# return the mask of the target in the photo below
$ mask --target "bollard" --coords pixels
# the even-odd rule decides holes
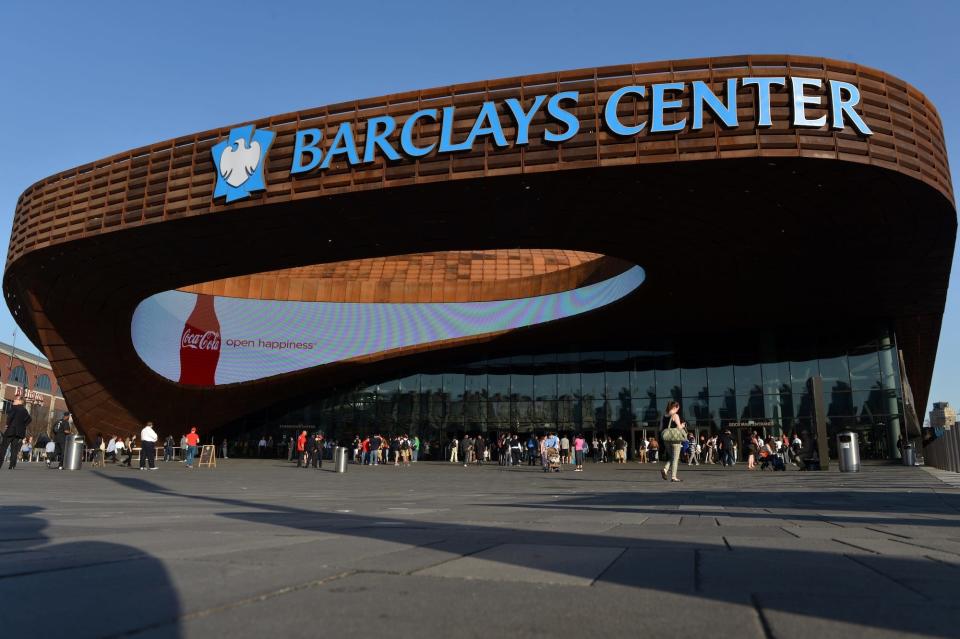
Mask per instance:
[[[335,449],[334,458],[334,462],[335,472],[340,473],[345,473],[347,469],[348,453],[347,448],[342,446]]]

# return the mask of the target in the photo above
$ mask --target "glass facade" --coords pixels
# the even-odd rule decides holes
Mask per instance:
[[[865,457],[886,458],[903,419],[897,353],[887,338],[841,354],[821,358],[690,367],[674,366],[674,352],[627,351],[599,351],[527,355],[470,362],[371,384],[313,401],[292,410],[279,409],[268,415],[250,416],[244,431],[266,423],[268,429],[302,424],[321,429],[341,442],[356,435],[412,433],[439,443],[464,433],[525,432],[553,429],[612,435],[653,434],[668,401],[680,401],[682,418],[701,434],[745,427],[771,435],[814,430],[813,376],[822,376],[829,437],[841,430],[858,430]]]

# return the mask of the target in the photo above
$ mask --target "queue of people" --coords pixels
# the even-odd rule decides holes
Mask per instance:
[[[552,431],[542,435],[509,433],[453,436],[444,447],[409,434],[385,436],[378,433],[352,439],[352,461],[357,464],[406,466],[433,455],[467,467],[493,461],[502,466],[551,466],[548,459],[556,452],[557,466],[573,465],[575,471],[582,472],[584,461],[590,457],[595,462],[625,464],[629,448],[624,437],[594,434],[590,442],[581,432],[573,435]],[[665,463],[661,473],[665,479],[679,480],[676,476],[679,465],[716,464],[733,467],[744,457],[748,470],[784,470],[790,462],[802,470],[817,468],[819,463],[815,439],[809,433],[765,437],[754,430],[741,444],[729,429],[708,435],[690,432],[679,416],[679,403],[670,401],[663,417],[659,435],[639,439],[633,454],[638,463]],[[31,417],[18,397],[7,414],[0,462],[8,460],[12,470],[18,461],[45,461],[50,468],[62,468],[64,445],[67,435],[74,432],[69,412],[55,423],[50,437],[42,434],[35,439],[25,433]],[[99,434],[88,451],[93,461],[131,467],[134,451],[140,449],[140,469],[155,470],[158,448],[166,462],[175,461],[176,441],[170,434],[162,442],[152,423],[147,422],[138,435],[105,437]],[[280,445],[289,451],[288,459],[302,468],[322,468],[323,457],[332,458],[332,448],[337,445],[318,431],[311,434],[305,430]],[[178,441],[185,467],[191,470],[201,441],[195,426]],[[273,456],[274,438],[262,436],[252,449],[258,457]],[[228,458],[228,441],[220,440],[220,458]]]
[[[358,436],[354,438],[352,448],[352,461],[357,464],[371,466],[392,464],[397,467],[403,466],[407,467],[419,461],[421,454],[428,455],[430,450],[430,444],[418,436],[405,434],[388,437],[377,433],[362,438]]]
[[[132,468],[134,454],[139,448],[139,469],[144,470],[154,470],[158,468],[156,463],[158,452],[162,452],[162,462],[176,462],[176,441],[172,435],[167,435],[162,441],[152,421],[147,421],[138,434],[125,436],[117,435],[106,436],[98,434],[87,451],[88,456],[95,466],[104,466],[108,463],[122,467]],[[181,459],[186,469],[192,469],[200,444],[200,438],[196,427],[191,427],[189,432],[182,435],[179,442],[179,449],[182,453]]]

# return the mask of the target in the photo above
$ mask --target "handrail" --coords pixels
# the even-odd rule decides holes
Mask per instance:
[[[960,472],[960,430],[953,428],[951,430],[947,430],[939,437],[927,443],[924,447],[924,456],[925,464],[942,470],[953,472]]]

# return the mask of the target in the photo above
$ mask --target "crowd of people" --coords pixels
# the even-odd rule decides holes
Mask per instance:
[[[393,466],[408,466],[419,461],[421,454],[430,455],[430,443],[416,435],[403,434],[390,437],[377,434],[362,437],[356,436],[352,443],[352,459],[354,463],[371,466],[390,464],[392,459]]]
[[[388,436],[377,433],[353,438],[351,462],[359,465],[408,467],[422,459],[441,459],[467,467],[492,462],[505,466],[542,466],[545,471],[572,464],[581,473],[586,458],[598,463],[626,464],[630,448],[624,437],[594,434],[589,441],[582,433],[569,434],[550,431],[542,434],[497,433],[492,435],[468,434],[451,437],[445,445],[408,434]],[[639,463],[666,463],[662,471],[663,478],[677,481],[678,465],[716,464],[729,467],[745,460],[748,470],[784,470],[791,462],[801,470],[816,468],[819,464],[816,441],[809,433],[765,437],[755,430],[740,442],[729,429],[709,435],[690,432],[679,416],[679,404],[671,402],[664,414],[659,435],[639,438],[632,457]],[[162,450],[164,461],[175,461],[179,449],[185,468],[191,469],[201,442],[195,426],[179,438],[179,447],[173,435],[166,435],[162,444],[152,422],[147,422],[138,435],[97,435],[87,451],[90,460],[101,465],[109,463],[132,467],[134,452],[139,449],[139,467],[144,470],[155,470],[158,449]],[[31,418],[18,398],[7,413],[7,426],[3,435],[0,461],[9,460],[9,469],[15,468],[18,460],[26,462],[45,461],[49,467],[62,469],[66,436],[74,431],[71,415],[67,413],[54,424],[51,435],[25,436]],[[272,436],[243,440],[231,446],[225,438],[219,441],[220,458],[229,458],[229,452],[243,456],[270,457],[285,456],[299,468],[322,468],[323,459],[331,459],[338,442],[326,438],[322,432],[303,430],[298,435],[275,441]]]
[[[167,435],[162,443],[152,421],[147,421],[138,435],[96,435],[92,444],[86,451],[88,457],[95,465],[102,466],[109,463],[124,467],[132,468],[134,453],[139,452],[139,470],[157,470],[157,453],[162,450],[164,462],[177,461],[177,451],[181,452],[180,459],[186,469],[192,469],[201,443],[196,427],[191,427],[189,432],[182,434],[178,442],[173,435]]]

